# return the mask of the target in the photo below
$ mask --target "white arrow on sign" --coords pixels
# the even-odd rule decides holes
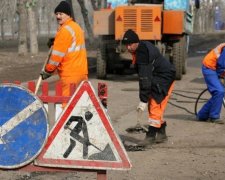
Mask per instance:
[[[0,127],[0,144],[5,144],[4,139],[2,137],[17,126],[18,125],[42,107],[42,104],[37,100],[36,100],[25,108],[12,118],[5,123]]]

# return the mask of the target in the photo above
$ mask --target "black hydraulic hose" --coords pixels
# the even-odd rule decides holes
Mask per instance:
[[[203,94],[209,89],[205,89],[198,95],[197,99],[196,97],[188,96],[178,93],[174,92],[171,94],[173,94],[187,98],[192,99],[194,99],[195,100],[194,113],[190,111],[186,108],[175,104],[169,101],[168,103],[176,107],[184,110],[189,113],[193,115],[197,115],[197,111],[198,103],[202,95]]]
[[[199,95],[196,100],[195,105],[195,115],[197,115],[198,111],[197,113],[198,108],[197,110],[198,103],[202,95],[207,91],[208,91],[208,89],[204,89]]]

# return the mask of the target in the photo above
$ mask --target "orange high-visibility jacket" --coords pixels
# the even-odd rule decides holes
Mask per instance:
[[[210,69],[215,70],[216,70],[217,62],[217,61],[220,56],[221,52],[223,48],[224,46],[225,48],[225,43],[222,43],[220,44],[215,48],[210,51],[205,57],[203,60],[203,65]]]
[[[87,56],[86,52],[85,43],[84,33],[80,26],[70,18],[67,22],[60,27],[55,37],[54,43],[52,49],[52,53],[50,57],[49,61],[45,67],[46,72],[52,72],[56,69],[57,69],[60,77],[74,76],[81,75],[87,75],[88,73]]]

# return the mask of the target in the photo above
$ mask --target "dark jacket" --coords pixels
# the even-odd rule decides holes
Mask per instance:
[[[161,103],[163,99],[167,96],[169,88],[175,79],[175,73],[176,75],[175,67],[167,60],[161,55],[157,47],[156,47],[151,43],[147,41],[140,41],[139,45],[136,51],[136,66],[139,78],[139,97],[142,102],[148,102],[150,97],[151,98],[155,98],[154,99],[157,103]]]

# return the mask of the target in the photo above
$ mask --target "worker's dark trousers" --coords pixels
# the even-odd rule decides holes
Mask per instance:
[[[198,113],[197,115],[199,119],[205,119],[203,120],[212,119],[219,119],[223,101],[224,93],[225,93],[224,88],[224,87],[220,81],[216,72],[216,71],[210,69],[203,66],[202,68],[202,72],[204,76],[205,81],[207,85],[208,90],[212,96],[202,108]]]

